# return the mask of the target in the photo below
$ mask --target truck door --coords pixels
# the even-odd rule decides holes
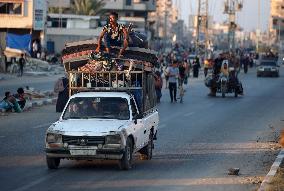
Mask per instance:
[[[144,141],[144,122],[142,114],[139,111],[137,105],[135,101],[134,96],[131,96],[130,101],[132,113],[133,130],[133,134],[136,141],[136,145],[137,149],[139,149],[143,147]]]

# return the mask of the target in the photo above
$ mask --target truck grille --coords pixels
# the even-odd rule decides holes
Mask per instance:
[[[105,141],[105,138],[101,136],[67,136],[65,135],[61,138],[63,139],[63,143],[68,143],[68,145],[86,146],[99,146],[97,145],[101,144],[103,145]]]

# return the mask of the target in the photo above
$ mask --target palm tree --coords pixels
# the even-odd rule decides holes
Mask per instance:
[[[103,14],[104,10],[102,8],[104,7],[105,3],[103,0],[74,0],[73,4],[74,3],[72,8],[75,13],[79,15],[98,15]]]
[[[57,13],[57,15],[60,11],[61,10],[57,7],[49,7],[48,9],[48,13]]]

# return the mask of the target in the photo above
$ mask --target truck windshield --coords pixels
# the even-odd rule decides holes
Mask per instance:
[[[96,118],[101,119],[111,119],[128,120],[130,117],[129,105],[127,99],[123,98],[113,97],[77,97],[70,100],[66,109],[63,116],[63,119],[67,120],[68,119],[92,119]]]

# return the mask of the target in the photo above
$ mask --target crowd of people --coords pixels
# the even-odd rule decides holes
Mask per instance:
[[[161,66],[157,68],[156,77],[156,84],[155,84],[157,96],[157,102],[159,103],[162,96],[162,88],[169,89],[170,101],[172,103],[177,102],[177,99],[180,99],[181,103],[185,91],[184,86],[188,84],[189,78],[192,73],[192,78],[198,78],[200,69],[202,66],[204,73],[204,77],[207,78],[209,73],[213,75],[217,78],[220,74],[230,70],[228,69],[234,67],[232,78],[236,83],[240,83],[238,77],[240,70],[243,69],[245,75],[248,71],[248,68],[251,68],[255,66],[255,60],[258,59],[258,55],[254,53],[247,52],[241,51],[237,53],[233,54],[228,52],[219,52],[221,53],[212,52],[210,56],[206,59],[199,57],[192,52],[190,48],[186,48],[177,44],[167,53],[159,53],[158,60]],[[211,87],[210,86],[210,91],[209,96],[216,96],[216,89]],[[241,86],[240,94],[243,94]],[[165,83],[163,86],[163,79],[165,79]],[[228,78],[230,74],[227,72]],[[191,58],[193,54],[195,57]],[[224,67],[226,68],[224,71]]]
[[[181,103],[183,100],[183,96],[185,92],[184,86],[188,84],[188,80],[192,69],[194,79],[199,77],[199,70],[201,66],[199,58],[196,56],[192,59],[188,58],[191,53],[190,50],[177,44],[171,49],[171,51],[167,53],[163,53],[159,54],[158,58],[159,66],[160,67],[156,68],[155,77],[156,80],[155,85],[157,97],[157,103],[159,103],[162,96],[162,89],[164,85],[166,89],[169,89],[170,99],[171,103],[177,102],[179,98]],[[163,79],[165,79],[165,84],[163,84]]]

